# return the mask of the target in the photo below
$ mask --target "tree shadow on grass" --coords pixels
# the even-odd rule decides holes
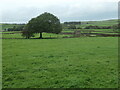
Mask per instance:
[[[59,39],[61,38],[53,37],[48,37],[44,38],[29,38],[32,39]]]
[[[59,39],[61,38],[57,38],[53,37],[54,38],[28,38],[31,39]],[[26,38],[0,38],[1,39],[28,39]]]
[[[41,38],[37,37],[39,38],[28,38],[31,39],[41,39],[39,40],[44,39],[57,39],[70,38],[76,38],[74,37],[49,37]],[[29,39],[27,38],[0,38],[1,39]]]

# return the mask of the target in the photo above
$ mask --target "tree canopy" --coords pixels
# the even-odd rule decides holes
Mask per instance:
[[[50,33],[56,33],[57,34],[61,32],[62,31],[62,27],[60,23],[60,21],[57,17],[52,14],[46,12],[42,14],[35,18],[32,18],[24,28],[22,35],[26,37],[27,38],[28,38],[32,37],[34,33],[40,33],[40,38],[42,38],[42,34],[43,32]]]

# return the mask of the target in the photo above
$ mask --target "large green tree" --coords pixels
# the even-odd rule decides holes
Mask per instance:
[[[32,18],[24,28],[23,33],[22,31],[22,36],[26,36],[24,37],[29,38],[32,36],[33,36],[34,33],[40,33],[40,38],[42,38],[42,34],[43,32],[50,33],[56,33],[57,34],[61,32],[62,28],[61,23],[60,25],[60,20],[55,16],[52,14],[46,12],[42,14],[35,18]]]

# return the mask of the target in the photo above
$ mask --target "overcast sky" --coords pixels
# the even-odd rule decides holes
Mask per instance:
[[[100,20],[113,19],[118,18],[118,1],[120,0],[0,0],[0,11],[1,13],[0,18],[2,15],[2,19],[0,19],[0,22],[11,22],[26,23],[32,18],[37,16],[45,12],[49,12],[55,15],[59,18],[61,22],[70,21],[75,21],[92,20]]]

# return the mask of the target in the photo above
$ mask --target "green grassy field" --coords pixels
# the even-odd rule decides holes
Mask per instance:
[[[18,39],[1,39],[2,41],[2,69],[3,79],[2,84],[3,88],[117,88],[118,86],[118,37],[90,37],[68,38],[62,38],[64,37],[68,37],[73,35],[69,35],[53,34],[43,33],[43,38],[50,38],[48,39],[32,39],[34,38],[38,38],[40,34],[36,34],[34,35],[36,36],[31,39],[24,39],[21,35],[21,33],[17,33],[17,35],[15,31],[13,32],[0,32],[0,34],[4,38],[20,38]],[[108,20],[106,21],[91,21],[86,24],[81,25],[81,27],[85,27],[87,25],[108,26],[112,25],[117,24],[117,20]],[[94,33],[115,34],[112,29],[92,29]],[[2,29],[13,27],[15,25],[6,25],[0,24],[0,28],[2,25]],[[62,33],[63,32],[74,32],[74,30],[72,29],[63,29]],[[13,34],[6,34],[8,33],[15,33]],[[88,31],[91,30],[91,29],[88,29]],[[113,32],[114,33],[109,33],[109,32]],[[52,39],[52,38],[56,38],[57,39]]]
[[[1,32],[4,33],[15,33],[13,34],[2,34],[2,38],[21,38],[22,39],[26,37],[23,37],[21,33],[17,33],[16,35],[16,32]],[[65,35],[57,34],[47,33],[43,33],[43,38],[61,38],[70,36],[74,36],[72,35]],[[34,34],[34,37],[31,38],[39,38],[39,32],[38,34]]]
[[[57,39],[3,39],[2,42],[2,46],[3,54],[2,52],[3,64],[3,88],[117,88],[118,86],[118,75],[117,71],[118,63],[118,38],[116,37],[83,37],[79,38]]]
[[[111,26],[117,24],[118,24],[118,20],[116,19],[111,19],[113,20],[109,20],[97,21],[87,21],[81,22],[84,24],[80,26],[82,26],[82,27],[91,25],[102,26]],[[89,24],[86,24],[87,23]]]

